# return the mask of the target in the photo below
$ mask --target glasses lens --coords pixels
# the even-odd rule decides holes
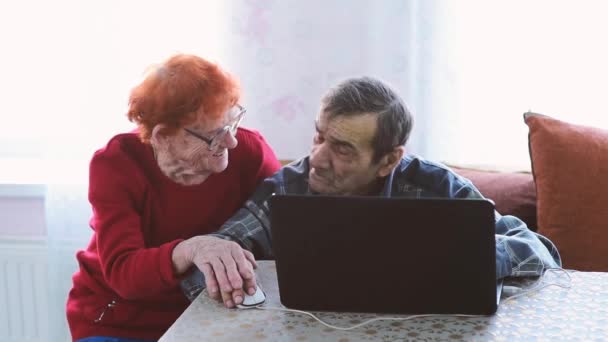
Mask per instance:
[[[238,126],[238,121],[231,124],[231,125],[227,127],[227,131],[234,136],[235,136]]]
[[[243,118],[245,113],[245,109],[241,107],[242,108],[240,113],[238,115],[234,122],[230,125],[230,133],[233,135],[235,135],[238,127],[239,127],[240,123],[241,122]]]
[[[231,133],[230,130],[229,126],[227,126],[213,138],[210,145],[210,150],[217,150],[221,142],[226,138],[226,134]]]
[[[242,106],[238,106],[239,113],[234,121],[229,125],[224,127],[224,129],[215,136],[212,140],[209,149],[212,150],[217,150],[221,142],[226,138],[226,134],[231,134],[234,138],[236,135],[236,133],[246,111]]]

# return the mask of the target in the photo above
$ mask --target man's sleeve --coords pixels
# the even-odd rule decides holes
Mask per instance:
[[[502,216],[496,211],[496,273],[498,279],[506,277],[539,276],[547,269],[552,268],[561,267],[561,259],[557,249],[553,243],[547,238],[528,229],[524,222],[513,216]]]
[[[223,224],[219,231],[208,235],[239,243],[244,248],[252,252],[257,259],[269,259],[273,258],[270,234],[268,199],[272,196],[275,182],[272,177],[263,181],[254,194],[227,222]],[[180,284],[182,291],[190,301],[193,301],[205,287],[205,279],[203,273],[194,265],[190,274]]]
[[[272,258],[272,251],[267,212],[248,200],[244,207],[240,209],[236,214],[225,223],[219,231],[210,234],[208,235],[236,242],[244,248],[252,252],[257,259],[265,259]]]
[[[243,248],[252,252],[257,259],[273,259],[269,215],[268,201],[273,194],[272,189],[271,179],[266,179],[258,188],[252,197],[245,202],[244,206],[237,211],[218,231],[208,235],[239,243]]]
[[[515,216],[507,215],[503,216],[495,210],[496,268],[496,275],[497,279],[508,277],[539,276],[547,269],[552,268],[561,267],[561,258],[555,245],[547,238],[528,229],[525,223]],[[470,183],[461,187],[456,185],[456,197],[473,198],[484,198],[482,194]]]

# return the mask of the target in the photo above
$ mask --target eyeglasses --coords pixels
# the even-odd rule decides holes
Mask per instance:
[[[237,129],[244,116],[246,109],[240,105],[237,104],[236,107],[239,112],[234,120],[231,124],[225,126],[216,134],[212,138],[208,138],[188,128],[184,127],[184,129],[186,132],[208,144],[209,151],[215,151],[223,140],[226,138],[226,134],[230,134],[234,137],[236,135]]]

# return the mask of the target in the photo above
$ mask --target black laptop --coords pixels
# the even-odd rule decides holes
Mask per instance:
[[[494,206],[490,201],[473,199],[411,199],[371,197],[288,195],[275,195],[270,200],[273,247],[276,262],[279,290],[282,304],[289,308],[312,311],[368,312],[410,314],[473,314],[488,315],[496,312],[501,288],[496,279]]]

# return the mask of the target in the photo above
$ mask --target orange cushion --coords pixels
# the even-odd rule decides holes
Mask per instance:
[[[533,113],[524,113],[524,120],[529,128],[529,147],[537,193],[537,206],[538,232],[552,240],[556,244],[561,255],[564,267],[590,271],[608,271],[608,130],[572,124],[557,120],[547,116]]]

